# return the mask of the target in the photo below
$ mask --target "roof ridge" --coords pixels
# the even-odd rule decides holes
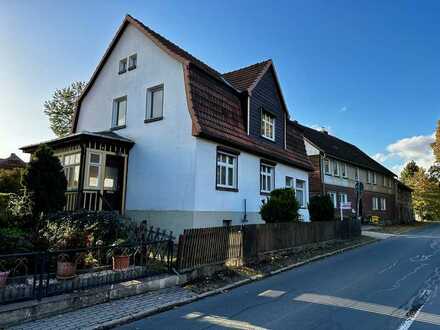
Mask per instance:
[[[222,76],[234,73],[241,71],[244,71],[257,66],[264,64],[272,63],[273,62],[271,58],[265,60],[251,64],[244,67],[238,68],[238,69],[226,72],[225,72],[221,74]]]

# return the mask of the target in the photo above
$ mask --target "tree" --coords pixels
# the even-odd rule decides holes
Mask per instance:
[[[319,196],[315,196],[311,197],[309,203],[308,208],[311,220],[312,221],[333,221],[335,217],[333,203],[329,195]]]
[[[45,145],[41,145],[37,150],[29,163],[27,168],[24,173],[22,182],[26,192],[30,194],[33,204],[33,215],[34,219],[40,218],[42,214],[46,214],[52,212],[62,210],[65,204],[65,194],[67,183],[63,170],[58,158],[53,155],[53,151]]]
[[[44,111],[46,115],[48,115],[52,131],[59,137],[65,136],[70,132],[77,101],[85,86],[85,82],[77,81],[79,82],[73,82],[70,86],[60,89],[56,89],[51,99],[44,103]]]
[[[436,161],[436,162],[440,163],[440,120],[438,120],[437,125],[435,136],[435,141],[432,145],[432,147]]]
[[[408,162],[402,171],[400,175],[401,180],[405,183],[407,183],[407,181],[414,177],[415,174],[419,171],[419,167],[413,159],[412,161]]]
[[[269,196],[267,201],[262,205],[260,209],[260,213],[262,218],[265,222],[270,223],[289,222],[298,221],[299,215],[298,211],[300,207],[298,202],[295,197],[295,194],[293,190],[289,188],[284,188],[282,189],[276,189],[271,192]]]
[[[22,188],[21,183],[21,178],[23,171],[21,168],[16,168],[12,169],[0,169],[0,193],[11,193],[18,194]]]

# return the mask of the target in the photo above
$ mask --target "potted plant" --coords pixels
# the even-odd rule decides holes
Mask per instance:
[[[65,280],[66,279],[71,279],[76,276],[77,262],[77,258],[75,258],[76,253],[70,250],[79,248],[83,247],[85,243],[83,235],[79,232],[70,227],[67,227],[59,240],[55,244],[55,248],[62,251],[57,257],[57,270],[56,275],[57,279]],[[67,250],[63,252],[62,250]]]
[[[123,270],[128,268],[130,263],[130,257],[128,254],[127,241],[126,239],[122,239],[120,238],[115,241],[112,245],[112,264],[113,270]]]

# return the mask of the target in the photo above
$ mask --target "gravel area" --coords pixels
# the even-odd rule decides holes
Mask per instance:
[[[281,268],[307,260],[311,258],[345,248],[363,243],[375,241],[376,239],[369,237],[361,236],[361,237],[348,240],[337,240],[316,244],[310,245],[304,248],[299,248],[294,251],[284,251],[265,255],[263,259],[258,262],[252,263],[245,266],[229,268],[220,271],[208,277],[200,278],[186,284],[185,288],[190,290],[198,294],[217,289],[241,280],[257,275],[264,275]]]

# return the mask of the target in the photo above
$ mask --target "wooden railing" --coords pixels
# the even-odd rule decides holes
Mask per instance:
[[[104,204],[108,210],[112,210],[111,206],[105,198],[104,198],[99,190],[83,190],[82,193],[75,191],[68,191],[65,193],[66,199],[66,204],[64,208],[65,211],[73,211],[79,209],[84,209],[90,211],[99,211],[103,210]],[[78,202],[78,198],[80,198],[79,204]]]

